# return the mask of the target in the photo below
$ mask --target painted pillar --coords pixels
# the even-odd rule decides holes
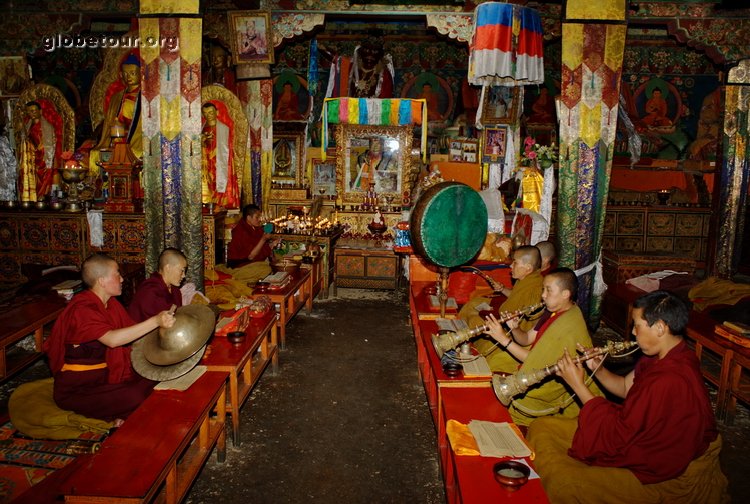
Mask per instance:
[[[603,0],[596,2],[585,0],[569,0],[565,6],[562,30],[562,48],[561,97],[557,103],[560,135],[560,165],[558,199],[558,233],[560,245],[560,265],[587,272],[579,274],[578,302],[590,326],[598,325],[600,297],[593,292],[597,268],[591,266],[596,265],[600,255],[617,120],[622,64],[627,27],[625,0]]]
[[[746,210],[748,188],[750,181],[750,151],[747,144],[750,139],[750,59],[745,59],[729,71],[725,97],[725,110],[723,136],[723,161],[720,177],[720,199],[718,207],[721,213],[716,255],[716,272],[723,277],[730,277],[737,272],[746,224]]]
[[[187,279],[202,289],[203,283],[203,245],[201,191],[201,51],[202,19],[182,16],[198,16],[199,0],[140,0],[139,32],[141,41],[142,83],[143,173],[146,245],[146,266],[148,271],[156,270],[159,253],[166,247],[177,247],[185,253],[188,264]]]

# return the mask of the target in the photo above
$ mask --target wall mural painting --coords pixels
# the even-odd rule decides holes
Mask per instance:
[[[662,159],[687,159],[707,161],[714,160],[720,147],[719,142],[720,125],[723,120],[718,78],[714,76],[696,76],[687,78],[680,76],[669,77],[641,76],[624,76],[621,88],[625,104],[625,109],[642,141],[641,156]],[[623,122],[619,121],[615,150],[616,154],[628,154],[628,134]]]
[[[308,92],[307,81],[290,71],[286,71],[274,78],[273,97],[273,121],[306,121],[311,111],[312,105],[310,97]]]
[[[454,102],[453,93],[447,81],[441,77],[429,72],[424,72],[406,82],[401,93],[401,97],[405,98],[426,99],[428,112],[428,121],[444,121],[448,118],[452,111]]]

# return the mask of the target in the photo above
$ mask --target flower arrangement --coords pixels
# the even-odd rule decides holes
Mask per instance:
[[[521,157],[521,166],[537,166],[541,169],[545,169],[554,165],[558,160],[558,148],[554,142],[550,146],[537,144],[533,137],[527,136],[524,142],[524,151]]]

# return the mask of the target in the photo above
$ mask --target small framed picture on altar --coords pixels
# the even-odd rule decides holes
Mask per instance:
[[[463,143],[458,140],[453,140],[450,144],[449,157],[450,161],[459,161],[457,162],[463,161]]]
[[[328,157],[325,162],[318,158],[311,159],[313,179],[313,194],[318,194],[322,196],[332,196],[336,194],[336,157]]]
[[[301,187],[302,183],[302,168],[304,165],[304,133],[278,133],[274,132],[272,152],[272,158],[273,162],[271,176],[273,182],[278,182],[291,187]]]
[[[234,64],[251,63],[274,63],[274,55],[270,11],[228,11],[228,22],[231,34],[232,60]]]
[[[483,131],[483,137],[482,162],[487,163],[495,163],[503,160],[505,156],[507,139],[507,126],[499,126],[497,127],[485,127]]]
[[[478,159],[478,142],[475,140],[464,140],[462,143],[462,154],[461,161],[468,163],[477,163]]]

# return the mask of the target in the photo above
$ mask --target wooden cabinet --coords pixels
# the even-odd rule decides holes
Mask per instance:
[[[664,206],[607,206],[603,239],[603,249],[621,253],[670,255],[683,258],[688,258],[700,263],[705,262],[709,230],[710,208]]]
[[[335,252],[335,273],[334,296],[338,287],[370,288],[375,289],[397,289],[401,269],[399,256],[390,249],[362,248],[350,248],[336,247]]]
[[[90,234],[86,214],[51,211],[0,211],[0,285],[18,284],[24,280],[21,270],[21,264],[33,264],[53,266],[62,265],[79,265],[87,256],[95,252],[104,252],[122,264],[143,264],[145,260],[145,218],[143,214],[126,214],[104,213],[102,226],[103,234],[103,244],[100,248],[90,245]],[[223,259],[224,239],[224,212],[203,216],[204,266],[211,269]]]

